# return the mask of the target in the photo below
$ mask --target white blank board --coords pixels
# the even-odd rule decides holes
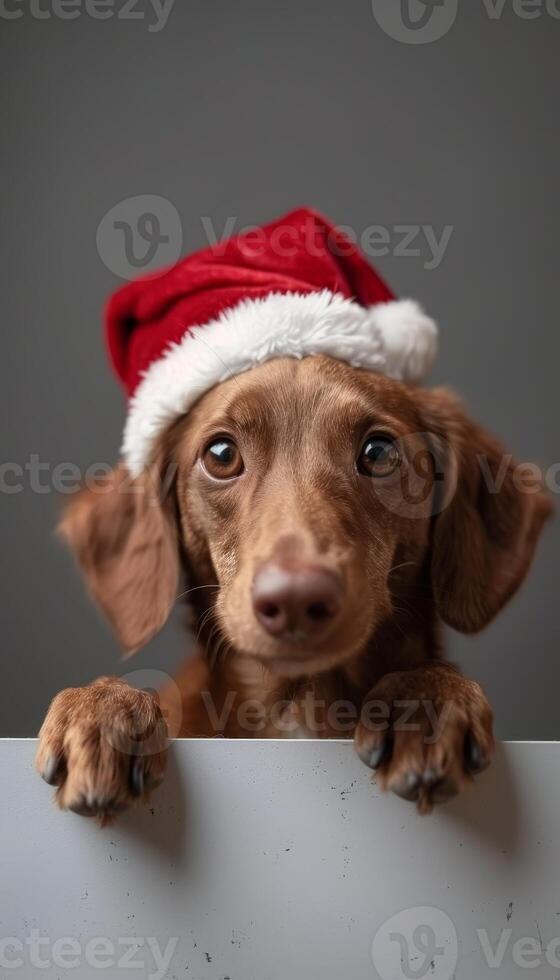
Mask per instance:
[[[500,746],[497,760],[466,796],[423,818],[406,802],[380,793],[348,743],[316,741],[273,741],[181,740],[172,744],[169,778],[154,795],[151,807],[128,813],[112,828],[101,829],[95,822],[54,809],[51,791],[32,770],[35,740],[0,741],[0,782],[4,797],[0,812],[0,978],[145,978],[173,980],[404,980],[480,980],[560,977],[560,743],[511,743]]]

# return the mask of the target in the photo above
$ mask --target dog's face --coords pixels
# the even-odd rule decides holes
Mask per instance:
[[[177,497],[187,555],[198,557],[193,564],[210,566],[220,586],[216,605],[221,631],[232,647],[265,663],[274,672],[288,677],[325,669],[353,656],[392,612],[391,587],[421,564],[428,544],[431,479],[426,442],[414,395],[401,384],[323,357],[276,360],[232,379],[207,395],[177,430],[173,455],[177,463]],[[423,501],[407,509],[403,496],[412,465],[426,464]]]
[[[134,494],[121,467],[100,493],[89,491],[72,505],[63,526],[77,551],[93,590],[129,650],[141,645],[162,625],[176,596],[180,551],[185,555],[195,587],[210,587],[222,636],[232,648],[263,663],[276,675],[291,677],[323,671],[356,656],[392,614],[402,595],[429,590],[431,602],[445,621],[464,631],[477,631],[489,621],[524,579],[541,526],[551,508],[538,487],[527,493],[516,485],[514,465],[493,439],[469,420],[449,393],[423,391],[318,355],[300,361],[280,358],[227,381],[205,395],[160,441],[151,473],[137,481]],[[153,475],[165,488],[154,497]]]

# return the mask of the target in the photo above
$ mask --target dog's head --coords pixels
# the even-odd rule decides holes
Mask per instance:
[[[83,491],[69,506],[62,526],[87,575],[92,590],[128,652],[140,647],[163,625],[177,595],[181,563],[186,565],[204,610],[212,607],[222,636],[233,649],[259,660],[279,676],[291,677],[322,671],[354,657],[391,616],[401,596],[426,598],[447,624],[467,633],[484,628],[516,590],[527,572],[542,525],[552,509],[537,480],[531,486],[497,442],[467,417],[457,400],[446,391],[417,389],[325,357],[272,360],[211,390],[161,437],[151,465],[142,477],[132,481],[122,466],[98,486]]]

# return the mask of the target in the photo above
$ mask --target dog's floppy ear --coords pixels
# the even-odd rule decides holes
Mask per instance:
[[[431,581],[437,609],[445,622],[461,632],[474,633],[488,624],[520,586],[529,568],[542,526],[552,512],[552,504],[543,490],[538,474],[523,470],[492,436],[467,417],[456,397],[443,388],[419,393],[426,428],[442,455],[439,464],[444,469],[447,498],[441,501],[441,510],[434,518],[431,564]]]
[[[59,531],[71,546],[85,575],[90,590],[111,624],[126,654],[132,654],[156,634],[167,619],[176,596],[179,573],[179,554],[171,499],[163,499],[158,478],[151,471],[133,481],[124,466],[120,465],[90,488],[82,489],[71,501],[59,526]]]

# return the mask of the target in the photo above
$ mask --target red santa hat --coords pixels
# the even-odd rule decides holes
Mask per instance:
[[[130,398],[122,448],[123,460],[134,477],[139,475],[150,459],[156,438],[172,421],[185,414],[204,393],[226,379],[271,359],[288,356],[298,358],[321,354],[407,382],[419,383],[432,366],[437,344],[437,326],[413,300],[398,300],[344,232],[310,209],[299,209],[280,219],[193,254],[161,274],[129,283],[112,296],[106,312],[106,334],[111,361]]]

